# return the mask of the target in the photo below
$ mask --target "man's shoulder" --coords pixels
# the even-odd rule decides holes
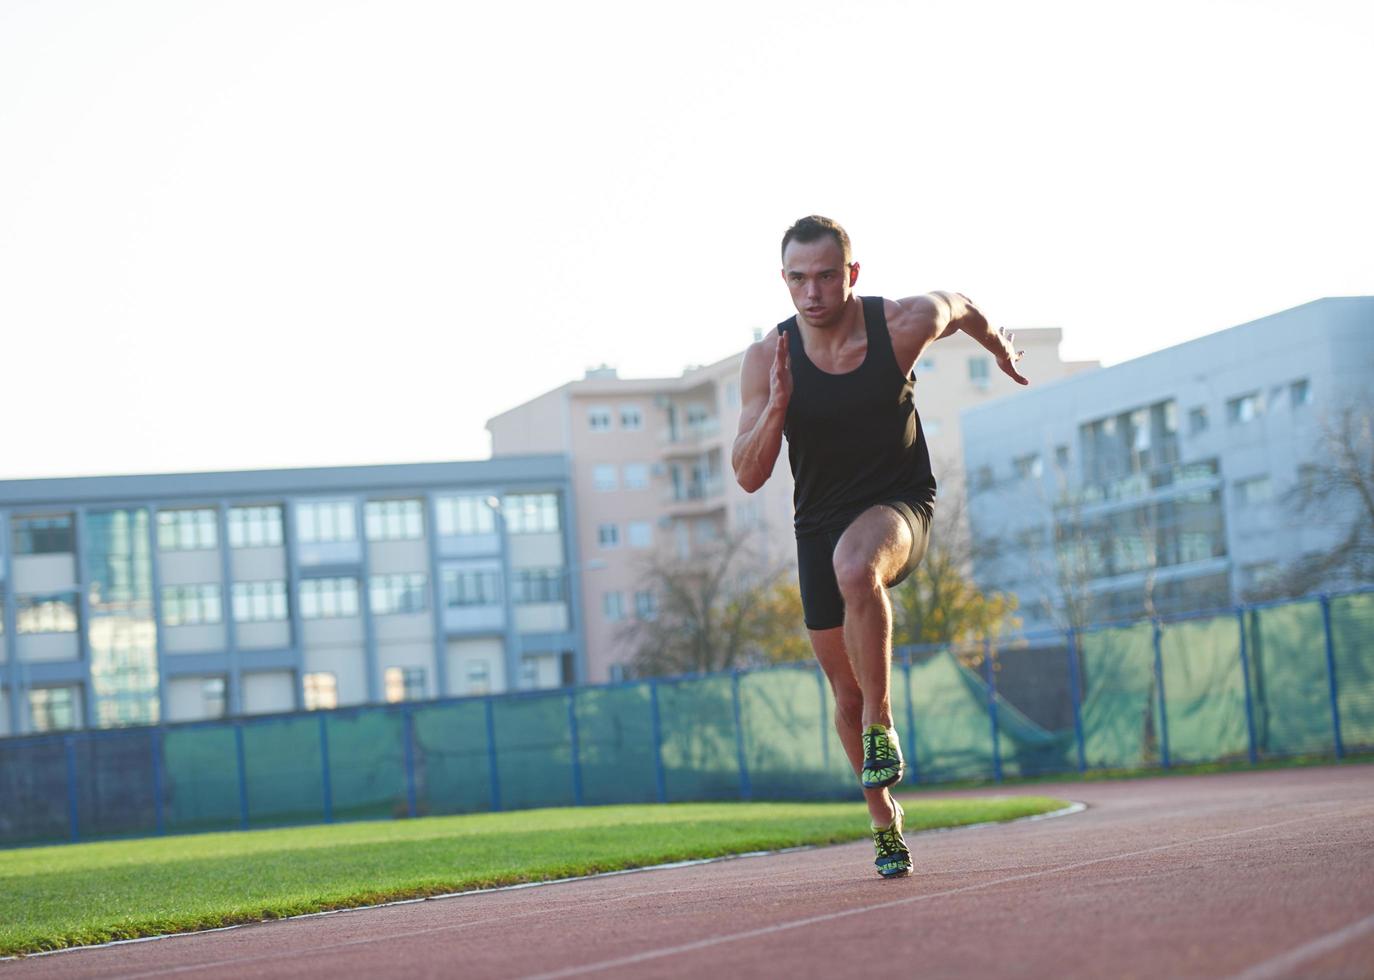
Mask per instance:
[[[930,332],[935,327],[938,316],[938,307],[929,295],[917,295],[900,299],[882,299],[884,311],[890,332],[894,334],[912,334],[919,335]]]

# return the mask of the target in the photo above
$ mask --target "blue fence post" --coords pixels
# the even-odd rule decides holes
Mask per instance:
[[[238,786],[240,810],[240,828],[246,830],[249,825],[249,809],[246,772],[246,757],[243,722],[238,720],[234,726]]]
[[[502,809],[501,803],[497,753],[496,746],[493,699],[489,695],[485,700],[485,718],[489,764],[489,771],[491,806],[492,811],[498,811]]]
[[[1167,769],[1171,767],[1171,761],[1169,745],[1167,708],[1164,676],[1162,662],[1162,628],[1160,622],[1152,619],[1154,667],[1160,723],[1159,739],[1162,766]]]
[[[324,712],[319,717],[319,732],[321,760],[323,806],[324,822],[333,823],[332,784],[327,729],[327,716]]]
[[[1077,644],[1077,631],[1071,627],[1067,633],[1067,665],[1072,704],[1077,757],[1077,767],[1080,774],[1086,772],[1086,758],[1085,741],[1081,711],[1081,686],[1080,667]]]
[[[746,759],[742,719],[740,689],[740,672],[735,668],[732,672],[732,698],[740,779],[740,791],[741,799],[746,800],[751,799],[752,793]]]
[[[1324,627],[1325,651],[1329,696],[1335,752],[1338,760],[1343,759],[1344,752],[1339,703],[1339,688],[1334,653],[1334,645],[1329,596],[1323,594],[1320,599]]]
[[[414,819],[418,812],[414,751],[414,728],[413,709],[407,707],[402,711],[403,727],[403,754],[405,770],[407,802],[407,816]]]
[[[166,833],[164,818],[163,793],[163,765],[162,752],[164,732],[160,729],[154,729],[150,735],[154,809],[156,833],[161,835]]]
[[[1250,674],[1245,621],[1243,608],[1237,608],[1237,620],[1239,632],[1239,653],[1244,685],[1244,696],[1248,741],[1248,757],[1251,764],[1257,764],[1257,744]]]
[[[910,649],[905,654],[903,667],[905,675],[904,679],[906,696],[908,739],[907,764],[911,772],[913,782],[918,784],[922,781],[917,756],[917,735],[912,690]]]
[[[570,690],[567,695],[567,706],[570,746],[572,780],[574,801],[575,805],[580,806],[584,804],[580,754],[579,731],[576,714],[575,693]]]
[[[828,711],[826,681],[824,673],[820,666],[816,663],[815,670],[818,685],[819,699],[819,729],[821,745],[821,754],[823,769],[829,771],[829,737],[827,717]]]
[[[69,834],[71,841],[75,842],[79,840],[79,791],[77,777],[77,765],[75,747],[75,736],[68,735],[63,738],[65,758],[69,824]]]
[[[993,773],[995,781],[999,782],[1003,781],[1003,775],[996,701],[996,685],[992,661],[990,639],[985,637],[983,644],[983,662],[992,744]]]
[[[656,798],[658,802],[662,803],[666,802],[666,785],[665,774],[662,756],[662,743],[661,724],[658,691],[658,683],[657,679],[651,679],[649,683],[651,720],[651,732],[654,751]]]

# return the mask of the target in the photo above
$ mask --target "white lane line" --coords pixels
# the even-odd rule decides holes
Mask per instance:
[[[1295,968],[1308,960],[1334,951],[1346,944],[1374,930],[1374,914],[1366,918],[1255,965],[1234,976],[1231,980],[1268,980],[1294,975]]]
[[[1345,814],[1339,811],[1314,814],[1250,828],[1101,857],[937,892],[907,897],[775,924],[741,932],[711,937],[679,945],[528,976],[523,980],[552,980],[627,966],[743,940],[755,938],[884,909],[893,908],[1078,869],[1102,863],[1147,855],[1177,848],[1270,830],[1327,816]]]

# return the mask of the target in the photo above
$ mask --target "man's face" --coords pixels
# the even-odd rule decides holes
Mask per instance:
[[[800,317],[812,326],[823,328],[838,322],[843,314],[858,273],[858,263],[844,264],[842,246],[831,236],[827,235],[810,243],[790,242],[783,256],[782,274]]]

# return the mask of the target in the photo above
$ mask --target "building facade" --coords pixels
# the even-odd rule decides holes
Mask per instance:
[[[656,553],[688,557],[695,548],[729,535],[745,535],[764,565],[795,569],[795,541],[792,529],[792,480],[784,446],[769,482],[751,496],[734,481],[730,456],[739,423],[742,351],[711,365],[687,369],[676,378],[624,379],[603,367],[488,420],[493,454],[566,453],[571,459],[573,485],[578,503],[576,537],[586,565],[583,617],[586,627],[589,679],[598,682],[621,677],[632,656],[624,628],[631,618],[653,614],[658,600],[645,580],[645,565]],[[916,365],[916,401],[926,433],[938,482],[957,490],[963,484],[959,409],[1017,393],[1020,389],[1001,376],[991,355],[961,333],[932,347]],[[1025,366],[1041,383],[1097,367],[1095,362],[1064,362],[1059,356],[1060,329],[1036,328],[1016,331],[1017,346],[1026,350]]]
[[[1023,625],[1029,630],[1225,607],[1253,592],[1295,560],[1333,548],[1357,518],[1355,510],[1298,517],[1292,512],[1297,493],[1321,455],[1326,422],[1367,392],[1369,372],[1374,368],[1374,297],[1323,299],[1105,369],[1029,390],[1015,400],[967,409],[962,417],[973,532],[992,554],[975,568],[980,585],[1018,594]]]
[[[85,727],[108,727],[559,686],[585,678],[577,541],[572,533],[573,493],[566,456],[523,456],[476,462],[12,481],[0,483],[0,594],[3,598],[0,676],[0,735]]]

